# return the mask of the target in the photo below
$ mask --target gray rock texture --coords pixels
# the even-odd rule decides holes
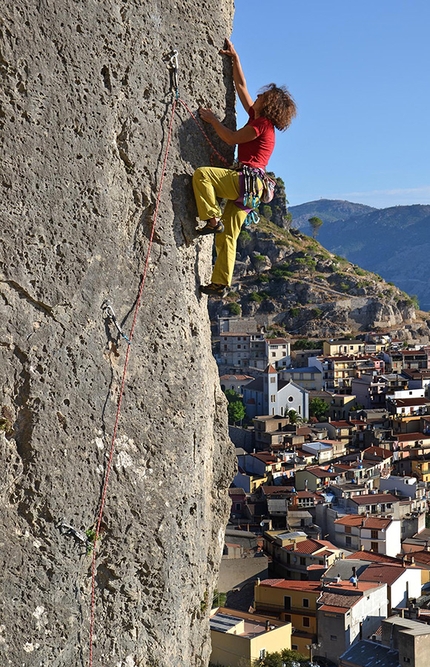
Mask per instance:
[[[0,445],[2,472],[0,479],[0,555],[1,577],[0,666],[71,667],[90,664],[106,667],[203,667],[209,661],[208,613],[219,564],[228,509],[227,489],[233,474],[233,451],[228,437],[226,409],[211,351],[206,297],[200,298],[196,286],[210,276],[212,243],[195,237],[196,215],[190,177],[196,166],[209,163],[211,150],[182,102],[177,104],[151,254],[145,269],[173,102],[168,64],[172,48],[179,53],[179,95],[193,111],[209,102],[222,120],[234,103],[230,64],[217,53],[231,29],[233,1],[167,0],[84,2],[77,0],[5,0],[0,51],[1,196],[2,224],[0,255]],[[79,531],[94,529],[112,440],[114,449],[96,561],[93,654],[90,659],[91,560]],[[102,306],[109,300],[121,329],[128,335],[138,306],[131,349]],[[117,433],[114,429],[118,400],[123,395]],[[147,273],[141,299],[137,304],[141,276]],[[62,518],[79,532],[59,527]],[[122,373],[128,357],[127,373],[121,394]]]

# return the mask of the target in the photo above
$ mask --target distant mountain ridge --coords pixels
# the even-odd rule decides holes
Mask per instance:
[[[376,273],[409,294],[416,295],[423,310],[430,310],[430,286],[428,278],[430,250],[430,205],[418,205],[401,206],[379,209],[346,201],[323,199],[288,208],[292,218],[292,227],[312,236],[312,230],[308,222],[309,217],[318,216],[324,222],[318,232],[317,239],[329,251],[343,257],[365,269]]]

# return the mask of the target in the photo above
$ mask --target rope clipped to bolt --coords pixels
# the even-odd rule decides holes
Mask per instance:
[[[118,332],[127,342],[127,346],[120,387],[113,431],[110,446],[108,460],[106,467],[98,513],[92,552],[91,573],[91,592],[89,642],[89,654],[88,667],[93,667],[93,659],[95,619],[95,596],[97,548],[106,501],[109,480],[112,467],[127,373],[135,328],[145,286],[160,204],[162,191],[164,183],[173,130],[173,123],[178,103],[184,107],[193,119],[213,151],[222,162],[227,165],[227,161],[216,149],[196,117],[185,102],[180,98],[178,86],[179,79],[178,70],[178,53],[175,49],[170,57],[169,66],[171,73],[171,84],[173,99],[160,180],[152,222],[146,257],[140,283],[130,332],[128,336],[123,332],[117,320],[112,307],[109,302],[105,301],[102,307],[107,317],[113,322]]]
[[[91,577],[91,597],[89,643],[89,657],[88,666],[93,667],[93,653],[95,618],[95,592],[96,570],[97,547],[107,495],[108,484],[112,466],[121,410],[126,378],[132,346],[131,346],[146,280],[159,210],[162,191],[166,173],[167,163],[172,136],[173,122],[177,104],[177,99],[173,101],[161,174],[160,183],[157,195],[146,257],[143,271],[141,277],[137,300],[135,306],[133,319],[129,335],[126,339],[128,343],[125,358],[117,406],[116,415],[105,474],[95,532],[94,545],[92,552]]]

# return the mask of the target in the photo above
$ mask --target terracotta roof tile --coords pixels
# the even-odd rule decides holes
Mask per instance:
[[[352,559],[369,561],[391,563],[397,563],[402,564],[402,560],[398,558],[363,550],[355,552],[346,557],[346,559]]]
[[[379,493],[381,494],[371,494],[355,496],[349,500],[358,505],[373,505],[381,503],[389,503],[398,502],[399,499],[395,496],[391,494]]]
[[[285,546],[284,548],[288,551],[293,551],[298,554],[318,554],[322,552],[326,555],[332,553],[327,551],[328,548],[334,551],[339,549],[328,541],[320,540],[307,539],[299,542],[296,542],[295,545],[291,544]]]
[[[361,526],[361,525],[363,521],[363,517],[360,515],[349,515],[335,520],[334,523],[346,526]]]
[[[406,569],[399,564],[385,564],[373,563],[366,568],[366,569],[360,576],[360,581],[365,581],[370,582],[392,584],[407,571]]]
[[[318,592],[321,587],[320,581],[302,581],[298,580],[276,579],[267,579],[260,581],[260,584],[268,587],[284,589],[313,592]]]
[[[322,605],[319,609],[321,611],[329,612],[334,613],[344,613],[348,612],[350,608],[348,607],[342,607],[326,605]]]

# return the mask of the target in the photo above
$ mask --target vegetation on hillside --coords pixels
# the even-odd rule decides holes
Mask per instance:
[[[309,347],[315,346],[315,340],[328,337],[354,335],[362,331],[385,331],[389,328],[397,333],[422,327],[428,332],[424,314],[417,313],[419,306],[418,298],[407,294],[392,283],[387,283],[377,274],[350,262],[341,255],[329,252],[315,239],[291,227],[286,204],[279,201],[260,207],[260,224],[242,230],[238,242],[238,254],[233,284],[226,298],[212,305],[212,313],[258,317],[272,335],[308,340]]]

